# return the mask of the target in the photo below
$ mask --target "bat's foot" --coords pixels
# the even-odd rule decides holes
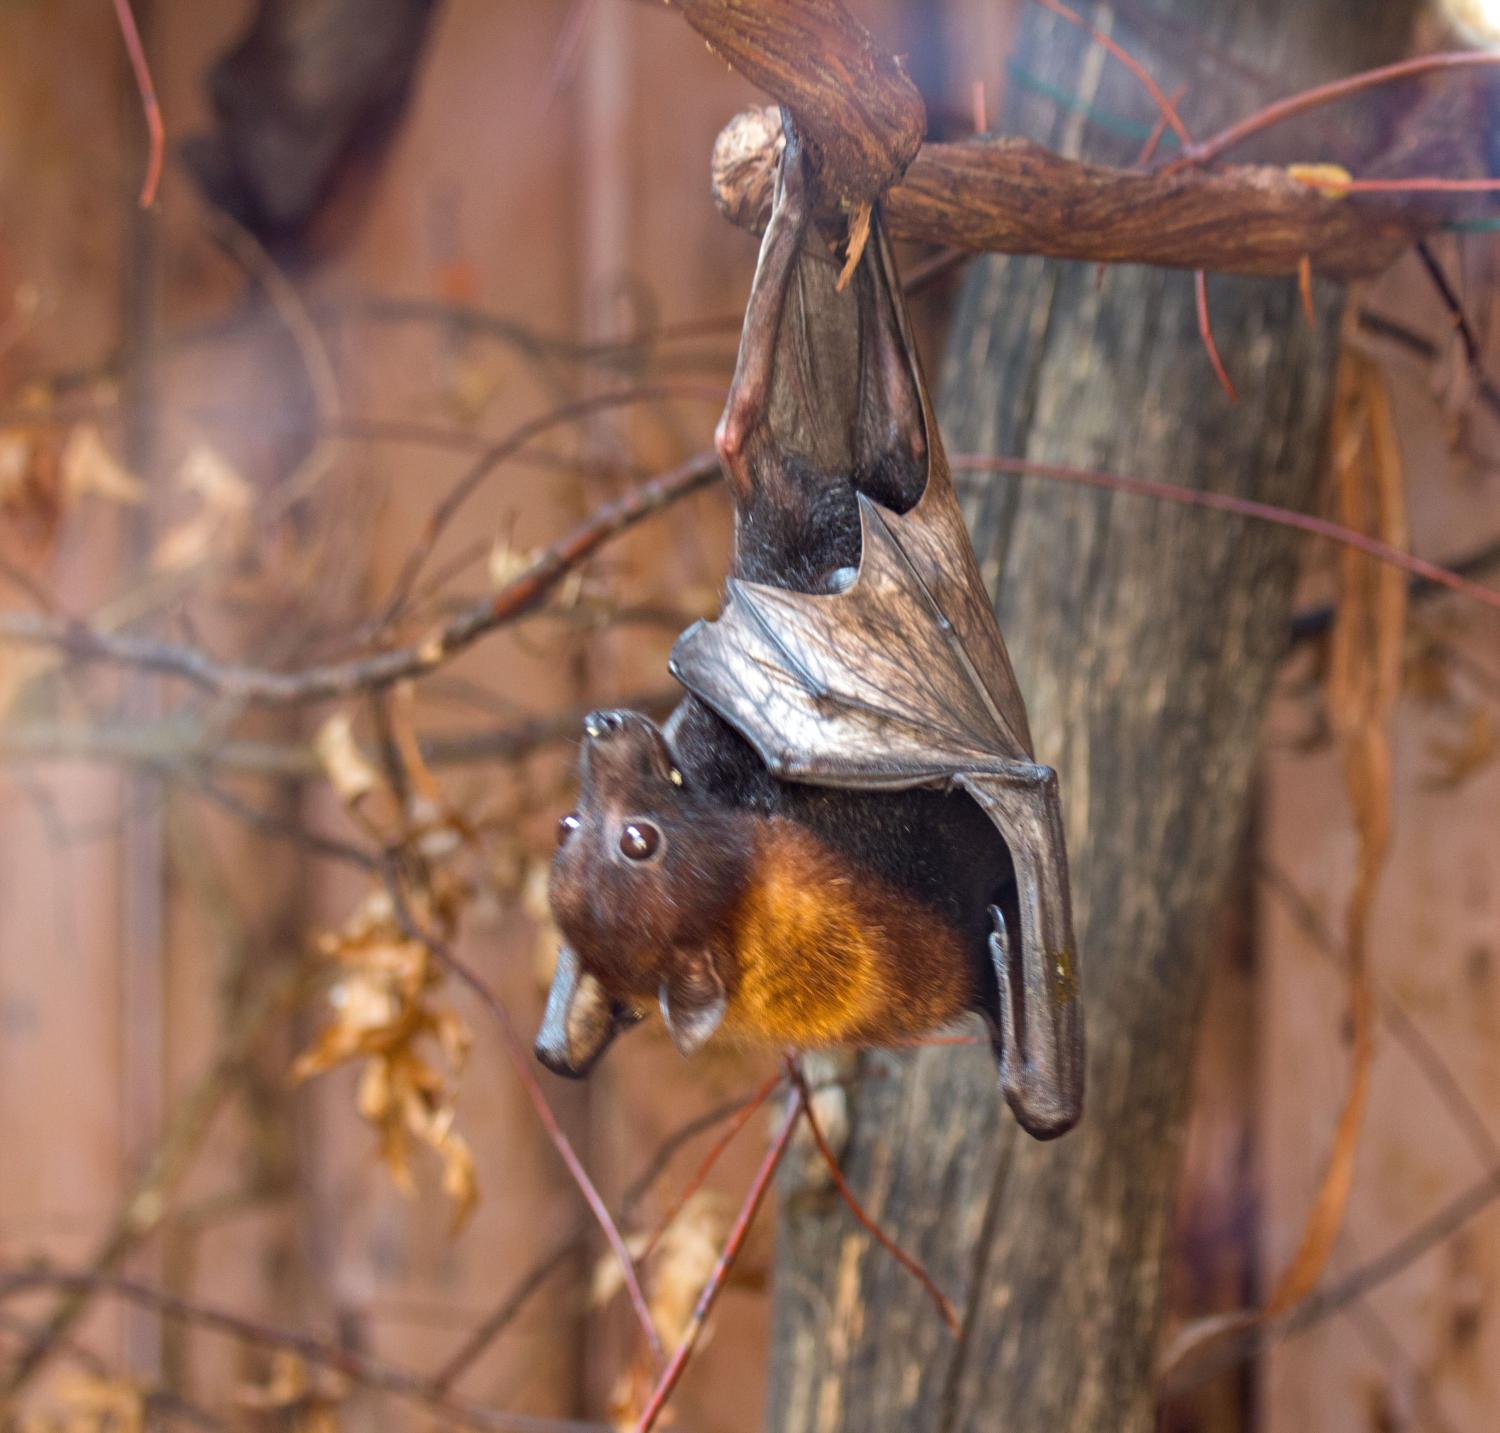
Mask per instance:
[[[756,487],[751,465],[751,450],[767,416],[781,321],[811,215],[807,161],[789,115],[783,111],[785,150],[777,183],[777,190],[746,312],[736,370],[725,407],[715,433],[716,449],[737,503],[748,503]]]

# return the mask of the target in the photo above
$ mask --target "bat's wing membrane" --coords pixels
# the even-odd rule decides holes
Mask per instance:
[[[1081,1112],[1084,1086],[1082,1009],[1078,991],[1077,961],[1062,821],[1055,773],[1045,766],[1017,766],[1003,770],[964,772],[958,779],[1006,838],[1015,872],[1021,931],[1009,932],[1003,914],[992,912],[996,928],[990,943],[998,980],[999,1005],[996,1038],[1003,1092],[1022,1125],[1038,1138],[1050,1138],[1074,1126]]]
[[[861,496],[862,555],[858,578],[845,592],[817,596],[731,579],[721,618],[689,628],[674,647],[671,668],[680,681],[745,735],[777,777],[849,787],[900,787],[951,781],[956,772],[1004,759],[1030,761],[1021,702],[986,602],[978,612],[959,608],[951,580],[936,570],[926,546],[921,508],[898,517]],[[970,651],[976,637],[993,637],[993,649]],[[959,602],[972,594],[960,586]]]

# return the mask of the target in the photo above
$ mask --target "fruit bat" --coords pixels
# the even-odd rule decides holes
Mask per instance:
[[[789,119],[786,146],[744,322],[740,356],[716,441],[736,511],[732,567],[720,616],[683,632],[669,662],[687,694],[662,728],[632,711],[596,711],[585,720],[578,809],[562,819],[548,894],[563,941],[535,1052],[556,1073],[584,1075],[614,1036],[656,1003],[679,1050],[691,1054],[713,1035],[799,1047],[905,1043],[977,1009],[987,1020],[1004,1093],[1022,1126],[1041,1139],[1065,1132],[1082,1111],[1082,1028],[1064,841],[1055,772],[1035,762],[1025,710],[959,509],[878,214],[848,285],[813,218],[809,166]]]

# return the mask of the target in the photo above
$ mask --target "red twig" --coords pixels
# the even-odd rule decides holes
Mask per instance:
[[[1268,105],[1211,136],[1200,143],[1186,144],[1182,153],[1166,167],[1169,172],[1194,164],[1207,163],[1262,130],[1309,110],[1391,81],[1438,71],[1500,64],[1500,54],[1466,51],[1441,53],[1419,57],[1368,70],[1308,89]]]
[[[1195,298],[1198,330],[1217,378],[1231,402],[1237,402],[1237,394],[1224,366],[1213,335],[1207,294],[1206,273],[1201,269],[1194,272]]]
[[[1180,87],[1176,96],[1168,97],[1145,67],[1111,37],[1058,0],[1035,0],[1039,5],[1089,33],[1092,38],[1131,72],[1147,91],[1157,106],[1159,117],[1141,152],[1138,163],[1145,164],[1160,142],[1164,126],[1169,126],[1185,148],[1192,144],[1191,135],[1177,112],[1176,103],[1184,91]],[[1199,269],[1194,272],[1195,298],[1199,333],[1215,375],[1232,403],[1237,402],[1237,394],[1226,370],[1213,335],[1208,301],[1205,270]]]
[[[1085,31],[1110,54],[1129,69],[1147,91],[1165,119],[1184,146],[1191,142],[1189,133],[1177,112],[1174,101],[1167,96],[1143,65],[1111,37],[1059,0],[1035,0],[1039,5]]]
[[[796,1123],[806,1106],[802,1088],[794,1088],[785,1117],[754,1178],[714,1268],[699,1297],[687,1329],[637,1423],[635,1433],[651,1433],[695,1349],[703,1327],[738,1255],[772,1178],[784,1156]]]
[[[1137,167],[1146,165],[1154,156],[1166,131],[1169,121],[1169,117],[1166,111],[1161,110],[1136,159]],[[1173,105],[1179,103],[1186,90],[1187,85],[1180,85],[1170,98]]]
[[[138,201],[141,208],[149,208],[154,202],[164,164],[165,134],[158,98],[131,5],[129,0],[113,0],[116,16],[140,96],[149,138],[148,164]]]
[[[497,1021],[508,1057],[546,1133],[603,1232],[620,1265],[627,1294],[654,1356],[660,1363],[663,1350],[631,1256],[616,1223],[560,1125],[535,1074],[531,1056],[520,1037],[503,1002],[446,944],[423,930],[408,908],[396,871],[387,868],[385,883],[398,919],[406,933],[421,943],[448,972],[471,990]]]
[[[675,1198],[658,1222],[640,1256],[643,1263],[655,1249],[666,1230],[676,1218],[692,1195],[700,1188],[727,1147],[770,1096],[782,1080],[781,1073],[776,1073],[769,1077],[734,1115],[706,1155],[695,1172]]]
[[[952,469],[1042,477],[1221,511],[1290,528],[1334,541],[1475,600],[1495,610],[1500,610],[1500,593],[1450,570],[1327,519],[1246,498],[1094,470],[1014,458],[959,453],[951,458]]]
[[[796,1058],[789,1055],[786,1060],[787,1073],[801,1094],[805,1117],[814,1140],[832,1179],[843,1200],[855,1218],[886,1251],[921,1284],[932,1300],[951,1333],[958,1336],[959,1322],[953,1305],[921,1263],[892,1240],[863,1209],[844,1178],[836,1157],[828,1145],[817,1121],[805,1077]]]

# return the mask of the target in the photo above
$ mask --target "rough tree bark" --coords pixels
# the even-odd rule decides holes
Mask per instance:
[[[869,1212],[921,1259],[962,1310],[963,1332],[955,1342],[908,1275],[862,1233],[831,1191],[803,1183],[811,1166],[789,1166],[777,1260],[774,1362],[766,1427],[777,1432],[994,1429],[1014,1433],[1130,1433],[1153,1425],[1152,1373],[1161,1298],[1160,1253],[1178,1160],[1189,1062],[1211,922],[1243,822],[1263,700],[1283,645],[1299,540],[1285,532],[1121,496],[1004,479],[976,479],[967,509],[1045,760],[1059,769],[1072,854],[1089,1042],[1089,1088],[1083,1125],[1052,1145],[1030,1142],[1005,1114],[988,1052],[968,1049],[868,1055],[851,1106],[845,1173]],[[1192,285],[1181,273],[1115,269],[1098,288],[1091,266],[990,257],[975,263],[958,306],[943,372],[942,420],[949,451],[990,451],[1145,474],[1303,508],[1314,506],[1336,344],[1338,294],[1323,291],[1310,329],[1289,281],[1226,280],[1213,286],[1214,331],[1241,394],[1234,407],[1217,386],[1196,331]],[[1174,0],[1163,8],[1271,76],[1276,92],[1395,57],[1411,8],[1333,0]],[[1133,80],[1074,31],[1031,8],[1016,57],[1027,70],[1107,110],[1134,112]],[[1076,153],[1083,122],[1019,91],[1008,104],[1003,129]],[[1204,130],[1244,102],[1201,78],[1183,109]],[[1122,31],[1168,91],[1187,78]]]

